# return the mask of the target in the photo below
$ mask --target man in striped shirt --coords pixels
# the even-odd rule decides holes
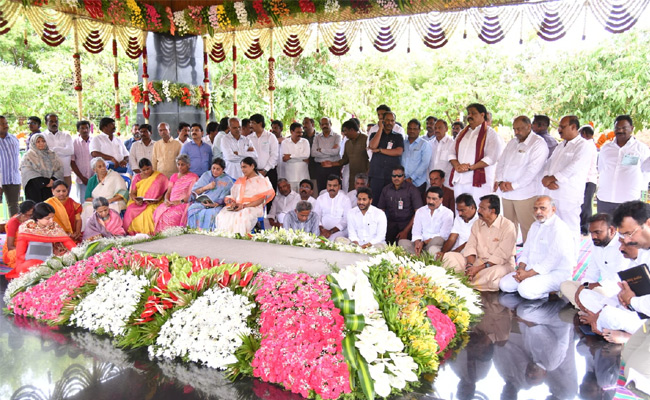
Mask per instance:
[[[19,158],[19,153],[20,149],[18,139],[13,135],[8,132],[8,124],[7,120],[4,116],[0,116],[0,200],[3,193],[8,204],[10,217],[18,213],[18,202],[21,184],[21,178],[19,168],[20,163]]]

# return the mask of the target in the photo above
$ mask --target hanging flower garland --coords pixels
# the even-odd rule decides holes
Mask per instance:
[[[149,94],[149,99],[152,107],[158,103],[177,101],[183,105],[192,106],[202,109],[205,109],[207,105],[206,93],[202,86],[189,85],[180,83],[173,83],[169,81],[149,81],[147,87]],[[132,87],[130,91],[133,103],[144,103],[145,99],[144,94],[145,91],[142,82],[137,85]]]

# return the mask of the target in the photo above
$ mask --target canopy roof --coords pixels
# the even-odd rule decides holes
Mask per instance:
[[[130,57],[138,57],[144,45],[147,31],[166,33],[179,36],[190,34],[205,35],[208,53],[214,62],[221,62],[235,45],[249,58],[257,58],[278,45],[286,56],[296,57],[302,54],[308,40],[315,38],[319,44],[323,44],[335,55],[344,55],[358,43],[360,50],[365,36],[373,47],[382,52],[393,50],[402,36],[418,38],[428,47],[435,49],[444,46],[457,28],[463,29],[463,36],[476,36],[487,44],[502,41],[510,30],[523,31],[524,27],[533,29],[541,39],[552,41],[562,38],[573,23],[586,23],[589,14],[611,33],[621,33],[635,25],[650,0],[549,0],[545,1],[499,0],[0,0],[0,34],[8,32],[18,18],[25,17],[45,42],[53,46],[60,45],[71,33],[87,51],[95,53],[103,50],[111,39],[117,40]]]

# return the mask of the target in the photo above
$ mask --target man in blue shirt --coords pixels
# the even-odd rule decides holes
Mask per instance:
[[[186,142],[181,149],[180,154],[187,154],[190,158],[190,171],[201,177],[202,174],[210,169],[212,158],[212,150],[210,145],[206,144],[203,140],[203,129],[201,124],[195,123],[191,125],[191,141]]]
[[[8,124],[7,120],[4,116],[0,116],[0,201],[3,192],[8,205],[10,217],[18,213],[18,202],[21,184],[21,178],[19,168],[20,164],[19,157],[20,146],[18,140],[15,136],[8,133]]]
[[[432,150],[430,143],[425,140],[424,137],[420,137],[421,127],[421,123],[416,119],[411,119],[407,125],[407,140],[404,144],[404,151],[402,155],[402,163],[405,169],[406,180],[413,184],[423,196],[426,188],[428,167],[430,162]]]

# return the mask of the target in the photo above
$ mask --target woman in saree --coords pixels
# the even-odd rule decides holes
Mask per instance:
[[[169,182],[166,176],[157,171],[154,171],[150,160],[146,158],[142,158],[138,164],[140,171],[133,179],[129,196],[129,200],[124,217],[124,229],[131,235],[138,233],[142,233],[152,235],[155,230],[154,220],[153,216],[155,210],[162,202]]]
[[[84,231],[84,240],[95,240],[103,238],[112,238],[118,236],[125,236],[126,233],[123,227],[123,222],[119,214],[115,211],[109,208],[109,204],[107,199],[103,197],[99,197],[93,200],[93,204],[94,212],[86,223],[86,227]]]
[[[14,268],[16,261],[16,242],[19,226],[24,222],[31,218],[33,213],[34,207],[36,203],[31,200],[26,200],[19,205],[19,213],[9,219],[5,226],[6,240],[3,246],[3,263],[7,265],[10,268]]]
[[[232,178],[224,172],[225,168],[225,161],[220,158],[216,158],[212,163],[211,170],[205,172],[192,188],[193,193],[198,197],[199,201],[195,198],[193,203],[188,207],[188,227],[193,228],[207,230],[214,230],[216,226],[215,220],[217,215],[223,207],[225,198],[230,192],[233,182]],[[208,197],[210,201],[200,201]]]
[[[44,135],[40,133],[36,133],[31,137],[29,150],[23,158],[20,165],[21,179],[24,186],[25,198],[33,201],[37,203],[42,202],[52,196],[52,186],[55,180],[63,179],[63,164],[57,155],[48,148]]]
[[[92,203],[93,199],[100,197],[105,197],[109,203],[109,207],[119,213],[126,208],[126,201],[128,194],[125,180],[120,174],[112,170],[107,169],[105,161],[100,157],[96,157],[91,160],[91,167],[95,173],[88,181],[85,195],[86,199],[83,205],[82,220],[84,224],[93,213],[94,211]]]
[[[16,266],[5,276],[9,279],[15,278],[28,271],[30,267],[43,263],[43,259],[29,258],[27,256],[30,243],[52,243],[52,256],[62,256],[77,245],[54,220],[55,212],[54,208],[48,204],[43,202],[35,205],[32,218],[21,224],[18,230],[18,234],[16,244]]]
[[[251,157],[246,157],[240,163],[243,174],[243,176],[237,179],[231,190],[231,195],[226,197],[225,202],[225,206],[217,216],[217,229],[221,231],[232,233],[238,233],[242,235],[249,233],[256,224],[259,217],[264,216],[264,206],[273,199],[275,193],[268,178],[261,175],[257,172],[257,162]]]
[[[187,210],[189,205],[189,201],[194,183],[200,178],[197,175],[189,171],[190,163],[189,155],[181,154],[176,159],[177,167],[179,172],[171,176],[164,199],[164,203],[158,206],[154,212],[153,216],[155,225],[155,233],[158,233],[170,227],[183,226],[187,226]]]
[[[82,238],[82,223],[81,216],[82,208],[80,204],[68,197],[69,191],[68,185],[62,180],[56,180],[52,187],[52,194],[54,195],[45,201],[53,207],[55,211],[55,221],[75,242],[79,243]]]

